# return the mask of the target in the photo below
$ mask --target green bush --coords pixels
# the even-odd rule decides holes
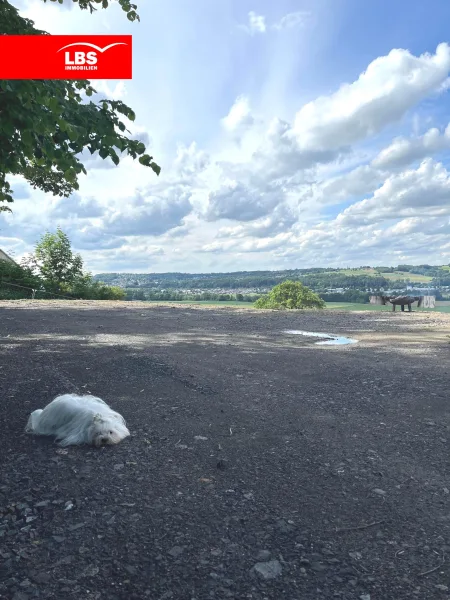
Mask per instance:
[[[0,299],[5,300],[16,299],[31,298],[32,294],[31,289],[41,289],[42,283],[38,277],[34,275],[31,269],[4,260],[0,260]]]
[[[300,283],[288,280],[276,286],[267,294],[258,299],[255,303],[255,308],[268,309],[298,309],[313,308],[320,309],[325,308],[325,302],[315,293]]]
[[[67,289],[67,293],[78,299],[101,300],[124,300],[126,296],[125,290],[117,286],[109,286],[100,281],[94,280],[90,274],[84,274],[83,276],[76,279]]]

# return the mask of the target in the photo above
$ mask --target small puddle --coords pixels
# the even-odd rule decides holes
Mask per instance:
[[[345,345],[358,343],[358,340],[342,336],[338,336],[331,334],[322,333],[299,330],[285,330],[284,333],[288,334],[297,335],[301,335],[311,337],[323,338],[323,341],[316,342],[316,345]]]

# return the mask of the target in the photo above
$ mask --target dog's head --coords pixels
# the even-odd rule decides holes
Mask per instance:
[[[89,442],[96,447],[117,444],[125,438],[130,435],[130,433],[126,426],[125,421],[121,418],[111,418],[96,414],[94,417],[89,429]]]

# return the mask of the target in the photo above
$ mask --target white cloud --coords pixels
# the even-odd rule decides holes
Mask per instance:
[[[67,219],[73,217],[81,219],[100,217],[103,215],[104,209],[96,200],[95,198],[83,198],[77,193],[73,193],[69,198],[64,197],[54,201],[51,214],[52,218],[63,218]]]
[[[204,245],[201,249],[202,252],[209,252],[220,253],[232,250],[238,251],[241,253],[267,252],[275,250],[285,245],[294,236],[289,231],[269,238],[252,240],[242,241],[236,239],[222,240],[215,241],[209,244]]]
[[[193,142],[189,146],[179,145],[174,163],[174,170],[182,177],[192,177],[199,174],[207,168],[210,160],[208,155],[205,151],[197,149],[197,143]]]
[[[248,12],[248,24],[242,27],[245,31],[251,35],[254,35],[260,33],[266,33],[266,21],[264,15],[258,15],[253,11]]]
[[[251,111],[249,100],[246,96],[239,96],[234,103],[226,117],[222,118],[222,123],[226,130],[233,132],[240,130],[241,131],[252,126],[255,122],[255,119]]]
[[[349,200],[372,192],[383,182],[387,174],[368,165],[362,165],[346,173],[327,180],[313,187],[313,194],[319,202],[326,204],[335,204]]]
[[[165,250],[162,247],[149,244],[142,240],[125,241],[119,248],[103,250],[89,255],[89,268],[94,272],[120,271],[131,272],[148,271],[157,270],[162,263],[164,271]]]
[[[398,219],[416,216],[429,217],[435,217],[441,215],[450,215],[450,174],[441,163],[436,163],[431,159],[425,159],[417,169],[405,171],[388,177],[381,187],[375,191],[372,197],[356,203],[346,209],[338,216],[336,220],[340,226],[345,225],[382,223],[385,219]]]
[[[295,225],[299,217],[298,213],[286,204],[279,204],[271,214],[255,220],[241,224],[232,226],[226,226],[219,229],[217,236],[219,238],[247,238],[245,237],[260,238],[268,237],[288,231]]]
[[[328,96],[323,96],[306,104],[298,111],[293,128],[301,147],[310,150],[333,150],[341,149],[380,132],[389,124],[399,120],[407,111],[431,93],[439,90],[447,80],[450,67],[450,46],[444,43],[438,46],[435,54],[426,54],[416,57],[406,50],[398,49],[393,50],[386,56],[380,57],[370,63],[365,72],[353,83],[342,85],[338,91]]]
[[[192,210],[192,205],[190,201],[190,193],[186,191],[180,186],[175,186],[158,195],[153,193],[151,189],[123,200],[120,205],[112,212],[104,216],[100,229],[105,233],[118,236],[153,235],[160,235],[171,229],[180,225],[182,221]]]
[[[310,11],[294,11],[283,16],[277,21],[273,22],[269,28],[280,31],[305,25],[312,15]],[[262,15],[258,15],[253,11],[248,12],[248,24],[244,25],[240,25],[240,28],[247,32],[250,35],[266,33],[269,27],[266,21],[266,17]]]
[[[106,80],[96,80],[91,83],[98,94],[113,100],[121,100],[127,96],[127,91],[126,84],[124,80],[118,80],[115,84]]]
[[[307,11],[295,11],[297,12],[292,12],[285,15],[277,22],[273,24],[273,28],[279,31],[305,25],[310,18],[311,17],[311,13]]]
[[[382,150],[372,162],[373,167],[384,169],[389,169],[407,166],[411,163],[450,148],[450,123],[442,134],[437,128],[429,129],[423,136],[407,138],[401,137],[396,138],[388,147]]]
[[[267,214],[279,203],[281,196],[276,190],[270,190],[264,191],[248,187],[243,184],[236,181],[232,181],[222,185],[220,189],[209,194],[208,201],[208,208],[205,215],[207,220],[232,219],[232,220],[249,221],[256,219]]]

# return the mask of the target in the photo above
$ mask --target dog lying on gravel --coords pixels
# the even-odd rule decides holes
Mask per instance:
[[[87,395],[83,396],[72,394],[66,394],[57,397],[43,409],[38,409],[30,414],[25,432],[38,435],[55,436],[57,443],[61,446],[88,444],[98,447],[106,445],[117,444],[130,434],[123,417],[118,413],[112,410],[104,401],[97,397]]]

